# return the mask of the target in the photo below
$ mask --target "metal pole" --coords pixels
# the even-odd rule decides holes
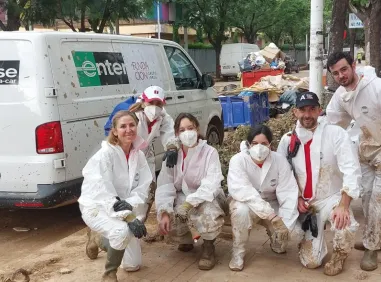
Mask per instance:
[[[158,39],[161,39],[161,30],[160,15],[160,3],[161,2],[157,1],[157,17],[158,33]]]
[[[310,63],[309,86],[309,90],[317,94],[320,99],[323,88],[322,82],[323,70],[323,16],[324,0],[311,0],[311,18],[310,41]]]

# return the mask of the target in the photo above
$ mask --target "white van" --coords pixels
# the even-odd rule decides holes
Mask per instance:
[[[222,109],[216,93],[213,89],[213,80],[210,76],[202,74],[189,56],[178,44],[169,41],[122,36],[97,34],[47,32],[0,32],[0,207],[13,208],[49,208],[75,202],[79,195],[82,181],[82,170],[87,161],[100,147],[101,141],[105,138],[103,127],[115,105],[133,95],[139,95],[147,87],[153,85],[161,86],[166,92],[167,110],[174,119],[181,112],[193,113],[200,121],[202,134],[212,143],[222,143],[223,137]],[[163,149],[158,140],[154,147],[158,155],[157,164],[160,169]]]
[[[254,44],[242,43],[235,43],[231,44],[223,44],[220,56],[220,61],[221,75],[225,78],[237,76],[240,71],[238,63],[239,62],[246,58],[249,53],[254,52],[259,52],[260,50],[258,46]]]

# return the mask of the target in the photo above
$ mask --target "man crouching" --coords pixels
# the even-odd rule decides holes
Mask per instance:
[[[345,130],[340,127],[327,124],[323,118],[318,120],[321,110],[317,95],[311,92],[298,95],[294,112],[298,120],[295,130],[283,136],[277,151],[287,157],[292,165],[299,188],[298,208],[300,215],[299,219],[304,235],[299,245],[299,255],[301,263],[308,268],[318,268],[327,254],[327,247],[324,237],[324,226],[328,220],[331,224],[331,230],[334,231],[333,252],[331,259],[326,263],[324,273],[332,277],[342,272],[344,263],[354,245],[355,234],[359,225],[354,218],[350,206],[351,200],[359,198],[361,174],[358,158],[352,147],[351,142]]]

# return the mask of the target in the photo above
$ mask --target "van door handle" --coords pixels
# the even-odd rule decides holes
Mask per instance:
[[[184,98],[184,95],[179,95],[181,96],[177,96],[177,98],[182,99]]]
[[[166,101],[174,99],[171,97],[166,97],[165,99]]]

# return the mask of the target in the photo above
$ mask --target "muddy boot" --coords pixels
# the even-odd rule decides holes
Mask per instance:
[[[324,269],[324,273],[329,276],[333,276],[337,275],[342,272],[344,263],[347,257],[348,257],[348,253],[344,253],[344,252],[338,250],[334,250],[334,251],[331,258],[325,265]]]
[[[215,250],[214,241],[216,240],[204,240],[202,253],[201,257],[199,261],[199,269],[202,270],[208,270],[212,269],[215,265],[216,262],[215,257]]]
[[[102,278],[101,282],[118,282],[117,276],[117,272],[119,267],[121,264],[125,250],[116,250],[109,246],[108,245],[107,252],[107,258],[105,266],[105,271],[102,277]]]
[[[243,248],[234,247],[234,245],[233,244],[232,257],[229,263],[229,268],[233,271],[242,271],[242,270],[244,267],[244,263],[245,249]]]
[[[240,271],[244,268],[245,246],[246,242],[248,241],[249,235],[249,231],[246,229],[241,229],[234,226],[232,229],[233,236],[233,240],[232,257],[229,264],[229,268],[233,271]]]
[[[362,241],[360,242],[356,242],[354,246],[354,247],[356,250],[365,251],[366,249]]]
[[[184,252],[188,252],[192,250],[193,250],[194,246],[193,244],[179,244],[178,249],[179,251]]]
[[[98,233],[94,231],[92,231],[89,227],[87,233],[88,240],[86,246],[86,254],[91,260],[95,260],[98,257],[99,249],[101,246],[102,236]]]
[[[374,251],[366,249],[363,257],[360,264],[360,268],[365,271],[372,271],[378,268],[378,262],[377,255],[377,251]]]

